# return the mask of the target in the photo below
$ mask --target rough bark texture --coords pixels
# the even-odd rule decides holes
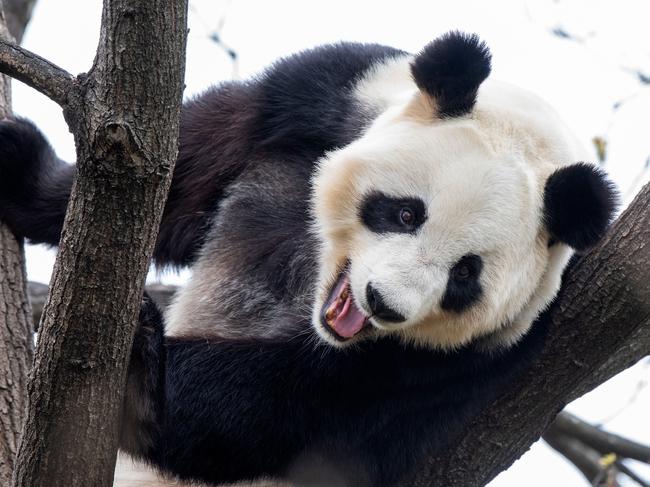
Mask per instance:
[[[650,278],[650,185],[647,185],[613,226],[604,241],[581,260],[571,271],[553,309],[550,333],[542,355],[519,379],[508,385],[496,400],[477,417],[451,449],[444,454],[432,457],[412,481],[404,484],[417,486],[442,485],[452,487],[484,485],[519,458],[541,434],[565,405],[650,353]]]
[[[61,105],[66,106],[69,102],[68,97],[77,94],[74,77],[56,65],[10,42],[0,40],[0,68],[2,72],[31,86]]]
[[[90,73],[74,78],[65,97],[57,96],[57,85],[48,88],[39,67],[44,63],[34,57],[34,75],[22,73],[41,89],[52,92],[62,107],[76,141],[78,174],[71,195],[52,280],[51,292],[45,307],[29,393],[30,405],[14,474],[14,485],[23,487],[111,486],[116,456],[119,407],[122,401],[126,369],[143,287],[177,151],[178,126],[183,84],[187,5],[185,0],[105,0],[98,51]],[[23,51],[9,55],[25,62]],[[54,83],[66,78],[58,75]]]
[[[26,282],[22,244],[17,241],[6,227],[0,225],[0,485],[5,486],[10,484],[14,461],[17,452],[20,434],[27,407],[27,377],[33,359],[32,318],[25,286]]]
[[[48,285],[31,281],[28,284],[28,295],[31,306],[34,326],[37,327],[39,323],[49,291]],[[178,287],[172,285],[154,284],[146,285],[146,291],[161,309],[165,308],[170,302]]]
[[[27,377],[33,356],[32,325],[31,314],[26,292],[26,279],[22,243],[17,241],[6,227],[0,223],[0,486],[10,485],[14,462],[17,453],[20,433],[26,411],[27,399]],[[5,76],[0,75],[0,117],[6,116],[11,110],[10,80]],[[10,39],[5,23],[2,0],[0,3],[0,39]],[[22,21],[13,18],[10,10],[6,17],[9,25],[20,26]]]
[[[17,454],[20,434],[27,407],[27,377],[33,359],[32,318],[25,287],[26,282],[22,244],[17,241],[6,227],[0,225],[0,485],[6,486],[10,485],[14,461]]]

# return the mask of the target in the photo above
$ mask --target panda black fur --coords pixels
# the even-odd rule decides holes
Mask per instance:
[[[265,477],[290,479],[298,485],[391,486],[403,481],[430,453],[441,450],[495,392],[535,355],[544,335],[545,309],[557,291],[560,275],[571,254],[568,244],[582,250],[594,244],[604,232],[614,212],[615,192],[599,169],[572,160],[540,161],[543,150],[562,158],[573,151],[564,147],[536,148],[536,134],[513,135],[533,151],[525,155],[521,175],[532,190],[519,193],[503,160],[490,158],[503,151],[503,139],[479,141],[465,155],[463,137],[499,129],[502,117],[525,117],[535,104],[507,91],[507,111],[493,113],[479,87],[490,71],[490,52],[476,37],[452,32],[433,42],[416,56],[379,45],[340,44],[311,50],[278,62],[254,80],[221,85],[184,104],[178,160],[153,259],[160,265],[193,265],[193,278],[163,319],[151,301],[145,298],[133,351],[123,416],[122,449],[169,473],[214,484]],[[75,170],[58,160],[40,132],[27,121],[17,119],[0,123],[0,216],[20,236],[56,246]],[[457,226],[471,235],[470,244],[489,239],[484,215],[510,218],[513,234],[530,236],[530,244],[509,240],[504,247],[519,247],[536,257],[525,292],[506,287],[488,251],[482,256],[460,237],[446,241],[452,252],[441,261],[417,246],[418,267],[398,278],[427,271],[413,286],[445,278],[426,295],[435,297],[435,319],[417,317],[396,300],[401,291],[385,292],[394,282],[377,274],[350,298],[365,268],[351,242],[395,241],[394,247],[406,250],[418,239],[431,238],[431,247],[440,246],[440,234]],[[431,153],[432,169],[454,157],[475,174],[460,175],[454,167],[435,176],[458,186],[423,199],[418,175],[427,165],[408,166],[408,158],[428,156],[408,141],[393,157],[406,160],[402,167],[379,161],[385,154],[382,144],[398,138],[402,126],[422,131],[451,131]],[[433,237],[425,237],[437,223],[434,201],[446,198],[437,210],[456,214],[464,182],[471,190],[466,204],[482,217],[463,229],[465,214],[444,224]],[[538,146],[565,130],[549,115]],[[475,162],[484,155],[500,169],[483,173]],[[528,213],[510,213],[493,202],[532,207]],[[391,184],[377,192],[371,183],[383,170]],[[377,156],[377,167],[358,164],[359,154]],[[363,323],[336,325],[340,316],[362,317]],[[495,185],[494,195],[476,185],[475,176]],[[329,328],[323,313],[335,307],[334,327]],[[516,304],[495,304],[504,295],[517,295]],[[345,188],[353,181],[370,188]],[[496,295],[491,282],[505,287]],[[496,314],[490,320],[480,306]],[[408,194],[391,194],[405,186]],[[396,266],[385,264],[386,276]],[[512,264],[515,253],[502,262]]]

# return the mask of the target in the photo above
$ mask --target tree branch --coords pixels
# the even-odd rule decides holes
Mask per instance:
[[[606,432],[597,427],[586,422],[563,410],[543,435],[544,440],[553,448],[574,464],[583,474],[591,485],[595,485],[596,481],[607,477],[618,484],[617,477],[621,475],[626,475],[640,485],[647,487],[647,483],[622,462],[627,459],[634,459],[650,464],[650,447],[632,441],[615,434]]]
[[[578,262],[565,277],[564,285],[550,313],[549,335],[541,355],[519,378],[507,385],[499,395],[466,429],[444,453],[432,455],[411,480],[405,480],[404,485],[444,485],[450,487],[485,484],[508,467],[538,439],[559,411],[568,403],[636,362],[650,352],[650,244],[650,185],[647,185],[612,227],[601,244]]]
[[[560,453],[576,466],[584,476],[590,485],[600,476],[604,475],[605,469],[600,462],[602,455],[596,450],[586,445],[578,439],[569,435],[565,434],[553,423],[544,434],[544,440],[554,449]]]
[[[76,89],[75,78],[68,72],[35,54],[7,40],[0,40],[0,72],[12,77],[24,83],[42,93],[62,107],[66,107],[68,103],[70,92]]]
[[[650,484],[639,476],[621,461],[616,461],[616,468],[622,473],[626,475],[642,487],[650,487]]]
[[[576,438],[585,444],[594,449],[601,455],[609,453],[614,453],[620,457],[634,459],[646,463],[650,463],[650,447],[638,443],[627,439],[615,434],[606,432],[588,423],[563,410],[556,418],[552,425],[547,432],[552,429],[562,434]]]

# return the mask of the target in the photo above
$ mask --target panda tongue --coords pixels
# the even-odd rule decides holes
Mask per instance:
[[[351,292],[347,292],[347,295],[341,309],[336,317],[330,325],[339,336],[343,338],[350,338],[357,334],[364,326],[366,324],[367,318],[359,309],[354,302]]]

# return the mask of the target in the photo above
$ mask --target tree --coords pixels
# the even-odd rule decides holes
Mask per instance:
[[[177,152],[177,139],[183,83],[187,9],[185,0],[105,0],[100,41],[95,61],[88,73],[74,77],[57,66],[7,41],[0,42],[0,69],[40,91],[61,105],[75,139],[77,150],[77,176],[68,207],[49,297],[39,331],[40,336],[29,386],[29,408],[14,470],[14,486],[67,486],[110,485],[116,458],[119,409],[122,401],[128,359],[144,283]]]
[[[46,309],[41,341],[48,343],[48,334],[57,327],[75,335],[75,322],[88,318],[96,340],[116,352],[115,377],[123,378],[125,360],[121,349],[128,349],[137,301],[142,288],[144,263],[151,250],[151,226],[142,226],[145,237],[140,240],[131,227],[142,215],[142,202],[134,193],[148,193],[150,184],[168,185],[143,170],[133,179],[110,170],[113,166],[127,173],[131,169],[142,169],[141,161],[123,162],[135,153],[151,163],[153,148],[141,149],[139,142],[148,141],[144,130],[132,120],[129,103],[139,103],[143,85],[150,91],[156,80],[142,80],[145,69],[111,78],[116,42],[122,39],[126,46],[140,45],[144,52],[152,52],[151,41],[171,41],[163,33],[146,31],[159,13],[144,14],[146,7],[134,1],[106,1],[99,55],[89,75],[74,78],[41,59],[5,43],[0,44],[0,69],[40,89],[64,106],[67,119],[76,135],[81,175],[74,193],[87,194],[106,193],[109,198],[129,196],[136,215],[125,215],[114,198],[103,208],[101,214],[139,245],[131,246],[116,237],[115,227],[107,228],[87,213],[100,227],[100,236],[112,242],[100,253],[94,252],[82,256],[96,263],[93,272],[85,271],[69,247],[74,244],[83,251],[92,238],[82,241],[65,230],[50,303],[61,303],[62,310]],[[563,405],[650,352],[650,284],[646,272],[650,251],[648,247],[650,188],[646,187],[599,247],[583,258],[572,270],[554,308],[550,338],[540,360],[510,386],[470,426],[453,449],[429,460],[407,485],[481,485],[512,463],[543,431]],[[43,381],[36,380],[29,394],[35,398],[26,432],[47,431],[53,408],[38,406],[49,381],[46,360],[68,361],[75,393],[83,387],[93,388],[101,385],[112,390],[108,402],[112,408],[120,396],[102,375],[110,369],[96,346],[88,348],[74,340],[70,351],[38,345]],[[64,477],[70,485],[92,485],[106,482],[107,457],[114,454],[114,442],[79,457],[90,466],[94,460],[102,465],[102,477],[81,472],[77,478]],[[102,290],[92,287],[100,273],[128,261],[128,252],[137,253],[136,271],[111,277]],[[74,226],[76,233],[86,235],[86,221],[80,212],[85,201],[79,194],[72,199],[66,227]],[[156,126],[166,147],[175,140],[173,128]],[[75,429],[70,413],[61,417],[66,429]],[[99,114],[123,115],[107,125]],[[105,98],[95,96],[98,92],[117,103],[119,113],[115,113]],[[81,416],[82,426],[97,425],[87,413]],[[92,415],[105,410],[103,406],[88,402]],[[97,330],[103,322],[114,322],[107,333]],[[175,27],[176,43],[185,37],[176,23]],[[75,294],[74,289],[91,290],[90,297]],[[167,177],[172,163],[167,160],[161,178]],[[152,2],[162,12],[169,2]],[[44,444],[40,451],[47,457],[53,454]],[[31,465],[36,456],[33,449],[26,459]],[[61,468],[64,462],[53,455],[51,460]],[[76,433],[66,437],[72,440],[86,438]],[[101,305],[99,310],[90,309],[92,300]],[[120,96],[110,82],[126,91]],[[81,115],[80,108],[88,111],[88,121]],[[101,180],[109,178],[120,190]],[[18,477],[29,469],[20,465]],[[161,195],[147,195],[159,203]],[[132,32],[139,32],[141,37],[131,38]],[[129,301],[129,309],[124,309],[121,303]],[[66,468],[77,469],[81,461]],[[181,69],[182,56],[175,59]],[[116,417],[108,414],[112,426]],[[45,359],[47,349],[54,353]],[[134,55],[127,47],[126,56]]]
[[[26,293],[26,279],[22,243],[17,241],[6,227],[0,221],[0,485],[9,485],[11,478],[27,402],[27,375],[33,356],[32,324],[30,308]],[[2,1],[0,1],[0,40],[10,41],[12,37],[19,41],[30,16],[34,0],[13,0],[5,3],[7,14],[6,20]],[[5,76],[0,76],[0,116],[3,118],[11,113],[11,95],[9,79]]]

